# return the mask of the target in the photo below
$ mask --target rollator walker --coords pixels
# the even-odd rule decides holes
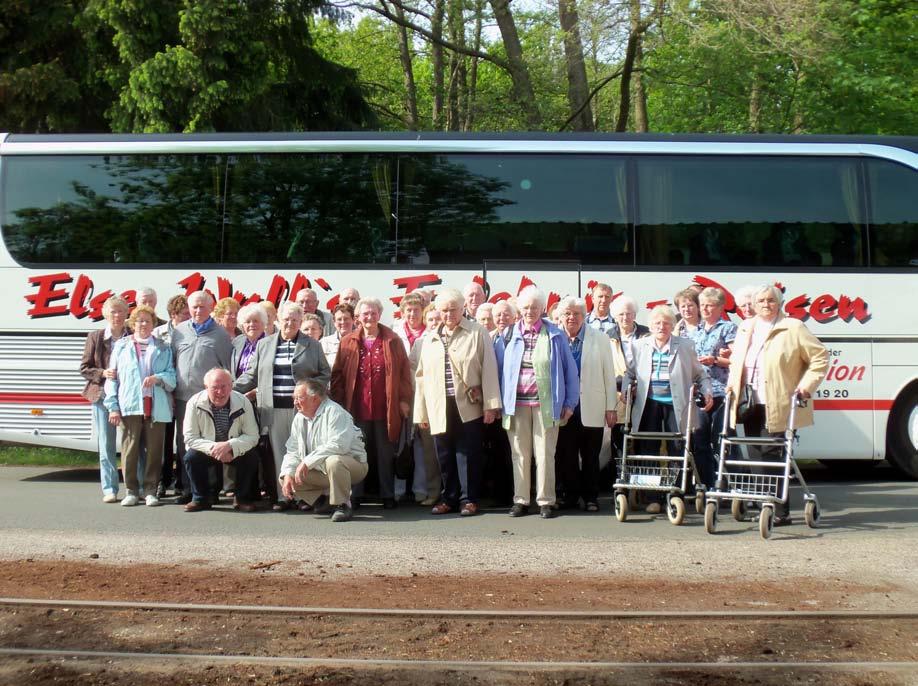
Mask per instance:
[[[732,499],[731,512],[736,521],[746,521],[746,503],[760,503],[759,530],[763,539],[768,539],[772,535],[775,504],[788,502],[791,471],[803,490],[805,522],[809,527],[814,528],[819,524],[820,512],[817,498],[808,487],[794,458],[794,450],[798,439],[795,424],[797,407],[805,407],[807,401],[796,392],[791,397],[791,406],[787,428],[782,437],[737,437],[728,435],[729,421],[732,405],[736,400],[735,395],[729,389],[725,399],[726,407],[720,441],[718,468],[714,489],[708,492],[705,508],[705,530],[712,535],[716,530],[718,512],[721,499]],[[782,459],[770,461],[761,460],[755,461],[728,457],[731,446],[774,447],[782,449]]]
[[[704,486],[698,474],[691,449],[692,420],[694,413],[690,407],[684,434],[679,432],[647,432],[631,431],[632,392],[630,387],[626,390],[624,431],[622,453],[619,463],[618,477],[613,487],[616,519],[621,522],[626,521],[631,507],[635,505],[637,492],[666,492],[665,510],[669,520],[673,525],[682,525],[686,511],[685,498],[690,473],[696,485],[695,507],[698,514],[704,510],[705,497]],[[681,457],[673,456],[631,454],[633,441],[652,441],[659,442],[684,440],[684,449]],[[694,399],[695,388],[693,384],[689,398]]]

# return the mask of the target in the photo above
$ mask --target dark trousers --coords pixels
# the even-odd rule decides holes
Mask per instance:
[[[193,500],[197,502],[209,502],[209,497],[211,493],[211,472],[216,471],[221,464],[205,453],[195,450],[190,450],[185,453],[183,460],[190,484]],[[259,454],[256,448],[235,458],[231,463],[236,467],[237,486],[240,500],[246,500],[254,490],[257,477]]]
[[[380,497],[384,499],[394,499],[394,480],[395,476],[394,463],[394,453],[395,447],[388,437],[388,428],[386,420],[378,420],[366,421],[362,420],[355,422],[363,435],[370,465],[375,466],[378,479]],[[363,485],[365,481],[352,487],[352,495],[359,497],[363,495]]]
[[[499,419],[483,426],[483,452],[482,456],[483,464],[482,470],[483,494],[490,497],[499,504],[512,504],[513,488],[513,481],[511,451],[508,435]]]
[[[176,428],[175,433],[175,444],[177,463],[177,467],[175,476],[176,486],[176,492],[180,491],[185,494],[189,493],[191,480],[184,458],[187,452],[185,445],[183,430],[184,419],[187,401],[183,401],[176,398],[174,411]]]
[[[723,396],[716,396],[711,411],[699,410],[699,423],[692,433],[692,450],[701,480],[709,489],[714,486],[719,458],[720,433],[723,428],[725,405]]]
[[[166,425],[164,443],[161,482],[164,489],[168,488],[174,480],[176,490],[182,490],[182,475],[184,470],[183,465],[176,461],[176,454],[175,443],[176,433],[176,423],[174,420]]]
[[[565,425],[559,429],[555,456],[556,474],[556,488],[563,503],[567,505],[574,505],[581,496],[585,503],[597,503],[599,489],[599,456],[602,444],[603,434],[603,427],[583,427],[579,407]]]
[[[667,432],[674,433],[679,431],[678,424],[673,405],[656,401],[648,397],[641,418],[639,431],[656,432]],[[634,442],[636,453],[650,455],[659,454],[661,449],[661,442],[654,440],[643,440]],[[662,443],[664,454],[671,457],[680,456],[683,452],[683,441],[676,440],[672,441],[668,440]],[[656,498],[660,500],[665,499],[661,494]],[[678,485],[681,486],[681,480]]]
[[[749,438],[755,437],[780,438],[784,437],[784,432],[767,432],[765,405],[757,404],[752,409],[743,422],[745,436]],[[779,446],[747,446],[749,461],[767,461],[784,462],[784,449]],[[789,490],[787,503],[776,503],[774,513],[778,516],[788,516],[790,512],[790,490]],[[774,469],[764,470],[758,467],[753,467],[749,470],[755,474],[768,474],[773,475],[778,472]]]
[[[483,419],[479,418],[468,422],[462,422],[454,397],[447,397],[447,425],[445,433],[434,436],[442,480],[441,501],[456,508],[460,503],[469,502],[478,504],[480,497],[482,473],[482,451]]]

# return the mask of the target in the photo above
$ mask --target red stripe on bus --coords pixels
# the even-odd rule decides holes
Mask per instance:
[[[890,410],[893,405],[893,400],[861,399],[818,399],[814,401],[814,410],[854,410],[871,411]]]
[[[58,404],[89,404],[89,401],[84,398],[79,394],[55,393],[0,393],[0,403],[41,405]]]

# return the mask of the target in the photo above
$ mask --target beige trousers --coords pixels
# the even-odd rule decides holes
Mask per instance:
[[[554,504],[556,499],[555,490],[555,463],[554,458],[559,429],[556,424],[546,428],[539,406],[517,406],[508,431],[512,452],[512,460],[514,487],[514,503],[528,505],[530,501],[531,480],[530,476],[533,456],[535,457],[536,473],[536,501],[539,506]]]
[[[331,505],[336,505],[350,501],[352,485],[362,482],[368,471],[368,463],[362,463],[348,455],[334,455],[327,458],[325,462],[325,473],[315,469],[308,470],[304,482],[297,487],[293,498],[302,500],[311,505],[324,493],[329,493],[329,501]]]
[[[140,485],[145,495],[155,495],[161,472],[166,423],[156,422],[141,415],[128,415],[122,417],[122,453],[123,475],[127,492],[136,496],[140,496]],[[142,444],[146,449],[146,459],[143,485],[138,483],[137,468]]]

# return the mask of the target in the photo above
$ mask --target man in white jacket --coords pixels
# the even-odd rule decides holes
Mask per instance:
[[[280,481],[284,496],[289,499],[301,499],[312,507],[324,492],[329,492],[329,502],[335,509],[331,518],[334,522],[348,521],[352,516],[350,497],[352,485],[362,482],[368,471],[367,457],[362,435],[348,411],[327,397],[325,384],[312,380],[297,383],[293,396],[297,413],[294,418],[280,473]]]

